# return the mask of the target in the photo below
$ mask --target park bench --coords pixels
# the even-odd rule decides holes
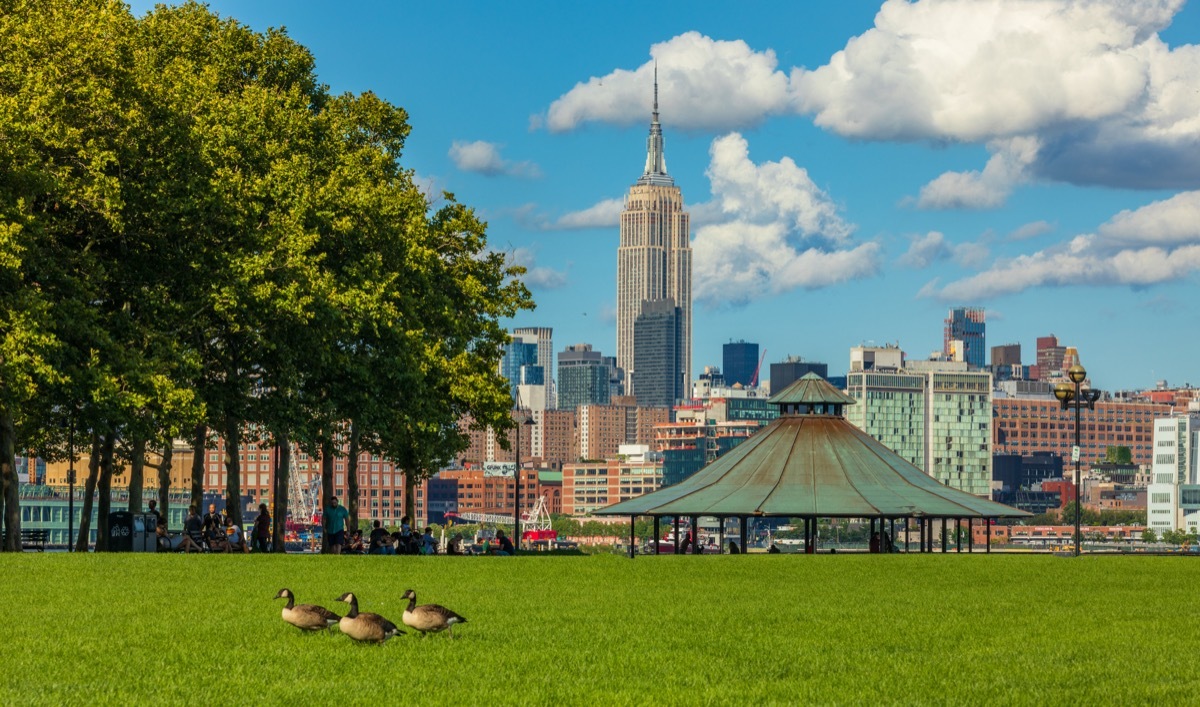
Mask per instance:
[[[20,533],[22,550],[28,550],[35,549],[40,552],[44,552],[47,543],[49,539],[49,530],[45,529],[21,529]]]

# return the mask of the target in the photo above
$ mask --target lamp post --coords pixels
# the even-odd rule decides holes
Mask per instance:
[[[74,464],[74,450],[73,446],[74,424],[74,416],[69,421],[68,441],[69,453],[68,483],[69,485],[68,508],[68,551],[73,552],[74,543],[73,539],[74,519],[74,487],[76,479]]]
[[[534,421],[523,412],[518,411],[514,419],[516,434],[514,483],[515,481],[514,514],[513,518],[514,526],[513,536],[514,550],[520,547],[520,503],[521,483],[520,474],[521,468],[520,443],[522,427],[535,425]]]
[[[1079,556],[1081,552],[1081,508],[1080,497],[1081,475],[1080,465],[1081,461],[1081,410],[1085,407],[1092,410],[1100,396],[1100,391],[1091,389],[1084,390],[1080,388],[1087,375],[1086,370],[1079,363],[1070,367],[1068,373],[1071,383],[1059,383],[1054,390],[1055,397],[1059,400],[1064,410],[1075,409],[1075,445],[1072,455],[1075,465],[1074,481],[1075,485],[1075,556]]]

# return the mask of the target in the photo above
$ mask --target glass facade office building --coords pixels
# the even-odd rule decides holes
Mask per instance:
[[[964,372],[866,372],[854,371],[847,376],[847,392],[861,402],[845,409],[849,421],[943,484],[984,497],[990,497],[992,454],[991,424],[992,420],[991,377],[987,373]]]

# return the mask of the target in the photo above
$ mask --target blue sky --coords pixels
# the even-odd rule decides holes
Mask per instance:
[[[988,345],[1018,342],[1031,363],[1036,337],[1053,333],[1078,349],[1095,385],[1111,389],[1200,382],[1193,365],[1200,333],[1195,272],[1200,268],[1200,7],[1175,0],[1128,2],[953,0],[909,2],[762,2],[737,7],[713,3],[333,3],[245,0],[211,2],[212,9],[259,29],[282,26],[315,54],[320,78],[336,92],[370,90],[408,110],[413,130],[402,162],[435,191],[449,190],[487,219],[491,244],[527,265],[537,308],[512,324],[553,327],[556,350],[581,341],[615,354],[616,205],[644,166],[653,61],[658,61],[667,164],[691,211],[695,264],[694,367],[721,363],[721,344],[735,338],[758,342],[772,362],[791,354],[829,363],[832,375],[845,371],[851,345],[897,341],[914,358],[941,348],[942,320],[953,305],[983,306],[988,312]]]

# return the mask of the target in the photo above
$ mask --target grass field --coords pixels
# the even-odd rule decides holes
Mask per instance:
[[[761,704],[766,703],[1011,704],[1194,704],[1200,694],[1200,675],[1191,664],[1200,647],[1196,600],[1200,563],[1189,558],[998,556],[731,556],[459,558],[455,557],[182,556],[28,554],[1,555],[0,704],[336,704]],[[403,635],[381,646],[355,644],[336,632],[306,636],[281,621],[274,593],[285,585],[303,602],[320,603],[341,612],[345,605],[331,601],[345,590],[358,593],[363,611],[375,611],[400,624],[403,590],[414,587],[421,601],[443,603],[470,619],[451,639]]]

